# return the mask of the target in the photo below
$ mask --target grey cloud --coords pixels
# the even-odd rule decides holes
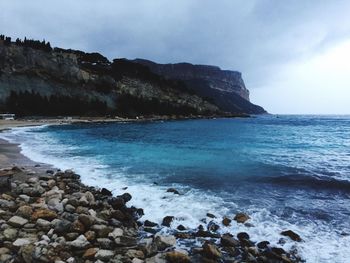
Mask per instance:
[[[9,0],[0,2],[1,15],[0,20],[3,33],[16,37],[29,37],[49,40],[55,46],[101,52],[110,58],[121,57],[133,58],[140,57],[164,63],[185,61],[204,64],[214,64],[226,69],[234,69],[242,71],[246,77],[247,82],[257,87],[267,82],[268,75],[277,70],[281,65],[305,56],[309,56],[349,36],[350,28],[350,20],[347,19],[350,8],[350,1],[291,1],[267,0],[224,0],[220,1],[198,0],[180,0],[176,1],[154,0],[124,1],[93,1],[89,0],[61,1],[29,1]]]

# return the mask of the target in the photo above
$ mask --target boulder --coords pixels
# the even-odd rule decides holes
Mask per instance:
[[[103,261],[107,261],[113,258],[114,256],[114,251],[112,250],[108,250],[100,249],[100,251],[99,249],[95,255],[95,258]]]
[[[32,219],[34,220],[38,220],[36,219],[40,218],[48,220],[51,220],[56,218],[57,216],[56,212],[53,211],[48,209],[39,209],[35,211],[34,211],[32,215]]]
[[[239,246],[239,241],[235,239],[230,235],[229,234],[226,234],[222,235],[222,236],[220,240],[221,245],[224,247],[234,247]]]
[[[202,247],[203,249],[202,254],[206,257],[212,259],[217,259],[221,257],[222,255],[221,251],[213,244],[207,242],[205,243],[204,243]]]
[[[79,220],[75,220],[72,224],[71,227],[71,231],[80,233],[84,233],[85,232],[85,228],[84,224],[82,224]]]
[[[3,235],[7,241],[8,240],[12,241],[17,237],[18,231],[18,230],[13,228],[5,228],[7,229],[3,230]]]
[[[166,192],[169,192],[175,194],[180,195],[180,192],[174,188],[169,188],[169,190],[168,188]]]
[[[81,235],[77,237],[74,241],[70,242],[70,245],[75,248],[79,249],[83,249],[90,245],[90,243],[86,238],[84,235]]]
[[[94,258],[96,253],[97,253],[99,249],[97,248],[90,248],[88,249],[84,252],[84,253],[82,257],[84,259],[92,259]]]
[[[63,204],[61,202],[59,198],[53,198],[47,201],[48,208],[49,208],[58,212],[63,212],[64,210]]]
[[[214,214],[208,213],[205,215],[210,218],[216,218],[216,216]]]
[[[145,220],[144,222],[144,226],[149,227],[154,227],[158,226],[158,224],[150,221],[149,220]]]
[[[28,239],[24,238],[18,238],[20,239],[16,239],[14,243],[13,241],[13,245],[17,247],[19,247],[30,244],[31,242],[32,244],[32,241]]]
[[[230,219],[226,217],[224,217],[222,221],[222,224],[225,226],[229,226],[231,222],[231,219]]]
[[[40,228],[38,229],[50,229],[51,227],[51,222],[40,218],[36,221],[36,226]]]
[[[167,216],[163,218],[162,225],[165,226],[170,227],[171,223],[174,219],[174,216]]]
[[[177,251],[172,251],[167,253],[166,254],[166,258],[169,263],[189,263],[191,262],[190,258],[187,254]]]
[[[10,225],[14,227],[18,227],[17,228],[24,226],[27,222],[28,224],[28,220],[22,217],[16,216],[11,217],[7,222]]]
[[[245,232],[241,232],[237,234],[237,238],[240,240],[249,240],[250,238],[249,234]]]
[[[293,240],[294,241],[301,242],[302,240],[300,236],[298,234],[291,230],[286,230],[288,231],[283,231],[282,230],[281,235],[286,236],[287,236]]]
[[[144,251],[134,249],[130,249],[124,254],[128,257],[132,259],[135,258],[143,259],[145,256],[143,252]]]
[[[89,228],[95,221],[95,220],[92,216],[84,214],[80,214],[78,218],[79,221],[87,228]]]
[[[123,236],[124,233],[123,229],[119,228],[115,228],[113,231],[108,234],[108,238],[109,237],[113,239],[116,239],[118,237]]]
[[[166,236],[162,235],[156,235],[154,241],[158,250],[163,250],[167,248],[175,245],[176,244],[176,240],[175,236],[170,235]]]
[[[107,196],[112,196],[112,192],[105,188],[102,188],[100,192],[102,195]]]
[[[251,218],[246,214],[244,213],[239,213],[235,215],[234,220],[238,223],[244,223]]]
[[[16,212],[17,215],[23,217],[27,219],[29,219],[33,212],[33,211],[32,207],[31,207],[27,205],[22,205],[24,206],[19,207]]]
[[[132,199],[132,197],[129,193],[125,193],[119,196],[118,197],[118,198],[122,198],[126,204],[128,202]]]

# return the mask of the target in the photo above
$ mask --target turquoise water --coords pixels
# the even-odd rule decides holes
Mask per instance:
[[[108,187],[117,194],[122,193],[124,186],[133,196],[131,204],[144,208],[145,212],[144,218],[159,222],[166,215],[177,216],[173,227],[180,223],[192,228],[199,225],[207,212],[214,213],[220,217],[242,211],[249,213],[255,226],[250,228],[233,224],[231,228],[222,228],[222,231],[246,231],[256,240],[268,239],[277,244],[280,238],[279,232],[286,229],[291,229],[299,233],[305,241],[298,244],[289,240],[283,246],[287,249],[295,246],[308,262],[346,262],[350,254],[350,219],[350,116],[261,116],[253,118],[130,123],[66,125],[35,128],[18,129],[4,135],[8,139],[20,142],[24,154],[35,160],[52,164],[63,169],[73,168],[82,175],[83,182],[101,187]],[[175,187],[184,195],[176,196],[165,191],[169,187]]]

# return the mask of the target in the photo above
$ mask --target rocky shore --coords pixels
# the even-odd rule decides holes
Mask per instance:
[[[0,199],[0,262],[8,263],[13,262],[54,262],[58,263],[91,262],[101,263],[106,262],[158,263],[167,262],[295,262],[301,262],[295,251],[285,251],[281,248],[271,246],[267,240],[257,243],[252,242],[248,234],[243,232],[219,234],[220,226],[212,221],[215,215],[208,213],[205,221],[196,229],[187,230],[185,226],[180,225],[175,229],[169,229],[174,216],[165,216],[161,226],[149,221],[142,221],[143,209],[130,207],[126,204],[133,197],[127,193],[114,197],[108,189],[98,189],[84,185],[80,182],[80,176],[71,171],[48,170],[33,174],[22,168],[1,169],[1,178],[14,176],[18,173],[29,173],[26,180],[11,180],[10,185],[2,183]],[[250,218],[242,212],[231,218],[227,217],[222,219],[222,225],[229,225],[233,219],[243,224]],[[292,231],[285,231],[280,234],[297,241],[301,241],[300,237]],[[176,188],[167,190],[177,195]],[[179,248],[180,243],[186,250]]]

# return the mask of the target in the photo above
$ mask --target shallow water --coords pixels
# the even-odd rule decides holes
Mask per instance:
[[[282,247],[286,249],[296,246],[300,254],[309,262],[349,262],[350,250],[350,237],[344,234],[350,232],[350,116],[261,116],[254,118],[132,123],[92,124],[53,126],[15,129],[8,133],[1,134],[2,137],[21,143],[23,153],[36,161],[49,163],[63,169],[72,168],[81,175],[84,183],[111,189],[117,194],[123,193],[122,188],[126,186],[133,197],[131,204],[145,209],[144,219],[160,222],[165,215],[173,215],[177,218],[173,226],[180,224],[193,228],[199,225],[208,211],[220,217],[225,215],[232,216],[237,212],[244,211],[250,214],[255,227],[248,228],[242,225],[233,224],[229,229],[223,227],[220,231],[247,231],[255,241],[268,240],[277,245],[282,230],[291,229],[300,234],[305,242],[297,243],[290,240]],[[170,186],[177,188],[184,195],[179,196],[164,192]]]

